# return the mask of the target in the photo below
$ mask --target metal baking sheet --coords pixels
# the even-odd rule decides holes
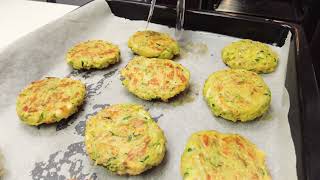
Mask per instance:
[[[287,116],[290,104],[288,94],[284,86],[291,34],[289,33],[284,45],[280,47],[271,46],[280,56],[279,65],[275,73],[261,75],[272,91],[272,101],[270,110],[258,120],[246,123],[233,123],[213,116],[202,97],[202,89],[204,82],[209,75],[215,71],[227,68],[221,60],[220,52],[224,46],[238,39],[233,37],[204,32],[190,31],[185,31],[183,38],[180,42],[182,49],[181,55],[175,60],[188,68],[191,73],[190,89],[167,103],[154,101],[150,102],[141,100],[128,92],[121,84],[119,72],[134,55],[127,46],[127,39],[136,31],[145,29],[146,21],[133,21],[117,17],[112,14],[107,4],[102,0],[97,0],[40,29],[19,40],[0,52],[0,88],[1,92],[0,111],[0,148],[4,156],[5,174],[4,179],[15,180],[39,179],[62,180],[74,178],[78,180],[91,179],[181,179],[179,168],[181,155],[188,137],[194,132],[201,130],[216,130],[227,133],[237,133],[249,139],[266,153],[267,163],[273,179],[278,180],[288,179],[292,180],[297,179],[295,166],[296,159]],[[138,176],[117,176],[106,171],[103,167],[95,166],[86,155],[83,139],[86,120],[104,107],[111,104],[132,102],[141,104],[145,106],[164,131],[168,141],[167,152],[163,163],[157,167]],[[69,77],[81,80],[86,83],[87,89],[86,101],[80,111],[67,120],[51,125],[45,125],[38,127],[31,127],[20,122],[15,111],[15,101],[20,90],[32,81],[48,76]],[[71,69],[65,62],[65,55],[68,49],[79,42],[91,39],[102,39],[110,41],[120,46],[121,52],[121,62],[106,69],[102,70],[79,71]],[[151,24],[148,29],[174,34],[174,29],[161,25]]]

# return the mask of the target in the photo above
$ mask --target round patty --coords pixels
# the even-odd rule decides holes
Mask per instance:
[[[234,42],[227,46],[222,50],[222,58],[225,64],[227,64],[230,68],[239,69],[244,69],[258,73],[269,73],[274,71],[277,66],[278,62],[278,55],[267,45],[263,43],[255,41],[249,40],[239,40],[241,41]]]
[[[30,125],[50,124],[61,120],[67,118],[78,110],[78,108],[84,101],[86,92],[85,85],[80,81],[67,78],[62,79],[53,77],[49,77],[42,80],[40,80],[33,82],[23,90],[19,95],[17,99],[16,110],[18,115],[22,121]]]
[[[228,70],[224,70],[218,71],[210,75],[208,79],[206,80],[203,91],[204,98],[205,98],[212,111],[216,116],[220,116],[228,120],[235,121],[247,121],[252,120],[260,116],[268,110],[270,104],[271,98],[271,93],[268,87],[260,76],[254,72],[238,69],[230,69]]]
[[[90,40],[92,41],[83,42],[76,45],[68,51],[66,58],[67,62],[75,69],[92,69],[90,68],[100,69],[105,68],[112,64],[114,64],[119,61],[120,55],[120,51],[118,47],[119,46],[113,45],[113,44],[106,41],[100,40]]]
[[[192,134],[187,143],[181,159],[181,173],[184,180],[193,180],[197,179],[210,180],[218,179],[233,180],[240,179],[247,180],[271,180],[271,177],[265,164],[265,157],[264,153],[248,140],[237,134],[223,134],[216,131],[200,131]]]
[[[149,114],[142,106],[133,104],[118,104],[105,108],[96,115],[90,118],[86,124],[85,139],[86,150],[90,158],[95,161],[96,164],[101,165],[110,171],[120,175],[128,174],[131,175],[137,175],[161,163],[164,157],[166,149],[166,139],[163,132]]]
[[[129,38],[128,44],[129,48],[131,48],[133,52],[141,56],[153,58],[170,59],[172,59],[174,56],[179,54],[180,50],[178,43],[167,34],[153,31],[139,31]]]
[[[121,74],[123,78],[122,84],[131,92],[142,99],[149,100],[156,99],[160,99],[166,102],[169,98],[173,97],[183,91],[187,88],[189,84],[190,74],[186,68],[179,64],[173,61],[165,59],[160,59],[140,57],[135,57],[130,61],[126,67],[121,70]]]

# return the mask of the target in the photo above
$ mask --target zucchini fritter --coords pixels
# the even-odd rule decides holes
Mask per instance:
[[[189,84],[190,74],[188,70],[180,64],[170,60],[164,59],[160,59],[140,57],[135,57],[130,61],[126,67],[121,70],[121,74],[123,78],[122,84],[131,92],[140,98],[145,100],[160,99],[166,101],[171,98],[183,91],[187,88]]]
[[[231,68],[236,69],[244,69],[258,73],[269,73],[274,71],[277,66],[278,62],[278,56],[270,47],[263,43],[246,39],[247,40],[242,40],[234,42],[227,46],[223,48],[221,55],[224,62],[226,64]]]
[[[164,157],[166,149],[166,139],[163,132],[149,114],[142,106],[133,104],[118,104],[107,107],[94,116],[89,119],[86,126],[85,137],[85,143],[87,152],[90,158],[95,161],[96,164],[101,165],[110,171],[120,175],[137,175],[161,163]]]
[[[98,69],[102,69],[107,67],[112,64],[114,64],[119,61],[120,55],[120,49],[115,45],[109,42],[101,40],[90,40],[92,41],[88,41],[80,43],[76,45],[68,51],[66,58],[68,64],[69,64],[75,69],[89,69],[93,68]]]
[[[178,43],[167,34],[153,31],[138,31],[133,35],[129,38],[128,45],[129,48],[131,48],[133,52],[141,56],[152,58],[171,59],[175,56],[179,54],[180,50]]]
[[[223,117],[225,119],[233,121],[248,121],[253,120],[258,117],[265,113],[268,109],[271,101],[271,93],[268,87],[260,76],[254,72],[249,71],[241,69],[230,69],[218,71],[210,75],[208,79],[206,80],[203,91],[204,98],[205,98],[214,115]]]
[[[216,131],[201,131],[193,134],[189,138],[182,156],[180,166],[182,175],[184,180],[214,180],[212,179],[223,180],[272,180],[265,163],[265,157],[264,153],[248,140],[237,134],[223,134]]]
[[[16,110],[18,115],[23,122],[32,125],[48,124],[60,121],[67,118],[78,110],[78,108],[83,102],[85,98],[86,90],[85,85],[81,81],[75,80],[68,78],[61,78],[49,77],[45,79],[33,82],[23,90],[19,95],[17,99]]]

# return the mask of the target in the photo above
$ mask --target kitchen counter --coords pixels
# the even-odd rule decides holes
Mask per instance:
[[[51,3],[34,1],[22,0],[1,0],[0,5],[0,21],[1,25],[0,32],[0,49],[2,49],[16,40],[33,31],[55,20],[69,12],[77,8],[79,6]]]

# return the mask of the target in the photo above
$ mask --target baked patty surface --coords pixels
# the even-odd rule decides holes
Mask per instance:
[[[230,180],[270,180],[271,178],[265,162],[265,154],[260,150],[255,145],[245,138],[236,134],[224,134],[212,130],[210,131],[200,131],[191,135],[188,140],[181,158],[180,170],[184,180],[211,180],[216,179],[223,180],[221,179]]]
[[[96,164],[104,166],[107,170],[120,175],[137,175],[161,163],[164,157],[166,150],[166,139],[163,132],[147,111],[142,106],[134,104],[118,104],[107,107],[94,116],[93,116],[87,121],[85,133],[85,140],[86,150],[89,156]]]
[[[263,43],[246,39],[244,40],[236,41],[227,46],[223,48],[221,55],[224,63],[231,68],[236,69],[244,69],[258,73],[269,73],[273,72],[276,68],[278,63],[278,57],[277,53],[272,50],[269,46]]]
[[[178,43],[167,34],[165,33],[161,33],[153,31],[138,31],[129,38],[128,43],[128,47],[135,53],[141,56],[152,58],[171,59],[176,55],[180,54],[180,49]]]
[[[226,70],[221,70],[214,73],[209,76],[205,83],[203,91],[203,95],[207,103],[212,111],[214,115],[222,117],[225,119],[233,121],[248,121],[253,120],[258,117],[265,113],[269,108],[271,100],[271,93],[268,87],[264,81],[259,75],[254,72],[249,71],[242,69],[230,69]]]
[[[17,99],[16,108],[17,113],[20,118],[23,122],[27,124],[36,126],[42,124],[48,124],[60,121],[67,118],[74,113],[77,112],[79,106],[84,102],[85,98],[86,90],[85,85],[81,81],[68,78],[63,78],[49,77],[44,79],[33,82],[20,92]]]
[[[145,100],[160,99],[166,101],[171,98],[183,91],[187,88],[189,84],[190,74],[188,70],[180,64],[175,62],[171,60],[163,59],[150,58],[140,57],[135,57],[128,63],[126,67],[121,70],[121,75],[123,78],[122,83],[130,92],[134,94],[140,98]]]
[[[120,59],[120,49],[115,45],[109,42],[101,40],[89,40],[91,41],[82,42],[76,45],[69,50],[66,56],[67,63],[71,65],[74,69],[101,69],[108,67],[109,65],[117,63]]]

